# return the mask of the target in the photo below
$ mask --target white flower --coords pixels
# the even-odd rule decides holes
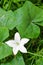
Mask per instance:
[[[21,39],[20,36],[21,35],[17,32],[16,34],[15,32],[14,40],[10,40],[6,42],[5,43],[11,47],[13,48],[13,52],[15,56],[18,52],[19,51],[21,51],[23,53],[27,53],[27,51],[25,47],[24,48],[24,44],[25,44],[30,40],[26,38]]]

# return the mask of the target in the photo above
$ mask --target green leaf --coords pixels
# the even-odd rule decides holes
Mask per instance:
[[[40,29],[33,21],[35,18],[40,12],[41,11],[43,11],[41,9],[35,6],[34,7],[34,3],[33,5],[30,1],[26,1],[24,5],[22,5],[24,6],[20,8],[14,12],[16,19],[19,23],[20,24],[16,26],[17,30],[18,30],[22,37],[27,37],[33,39],[33,38],[37,38],[38,37],[40,33]]]
[[[15,27],[17,27],[15,26],[19,24],[20,23],[16,22],[17,21],[15,16],[17,15],[13,14],[15,13],[10,10],[8,11],[4,11],[4,10],[0,8],[0,27],[6,27],[10,30],[11,30]],[[1,12],[2,10],[2,14]]]
[[[0,15],[0,27],[5,27],[5,26],[10,30],[11,30],[19,24],[21,23],[17,20],[16,11],[15,13],[10,10],[9,11],[5,11],[5,14],[4,12]],[[5,10],[1,9],[3,11]]]
[[[43,65],[43,58],[40,58],[36,61],[36,65]]]
[[[0,42],[1,46],[0,44],[0,60],[12,54],[12,49],[8,46],[5,44]]]
[[[15,58],[10,61],[11,62],[0,64],[3,65],[25,65],[23,58],[21,55],[17,54]]]
[[[9,29],[13,29],[14,28],[16,24],[15,20],[16,20],[14,17],[14,13],[11,11],[7,11],[5,14],[0,17],[0,24],[1,28],[3,26],[5,26]]]
[[[0,27],[0,41],[4,41],[9,35],[9,32],[8,28],[4,27]]]

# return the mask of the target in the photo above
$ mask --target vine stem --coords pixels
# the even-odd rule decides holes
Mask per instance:
[[[26,52],[28,53],[35,56],[42,57],[43,57],[43,56],[35,53],[30,52]]]

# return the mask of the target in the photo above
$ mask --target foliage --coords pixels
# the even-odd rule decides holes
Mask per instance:
[[[0,0],[0,65],[43,65],[43,1],[41,0]],[[12,48],[11,48],[5,44],[5,41],[12,39],[13,39],[13,37],[16,31],[17,32],[18,31],[20,33],[21,37],[25,37],[30,39],[30,42],[25,45],[28,51],[28,53],[26,54],[24,54],[18,53],[15,57],[12,52]]]

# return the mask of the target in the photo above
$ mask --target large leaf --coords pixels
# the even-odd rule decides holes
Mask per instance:
[[[9,32],[8,28],[4,27],[0,27],[0,41],[4,41],[9,35]]]
[[[12,54],[12,49],[8,46],[5,44],[0,42],[0,60]]]
[[[21,55],[17,54],[15,58],[9,62],[8,63],[0,64],[3,65],[25,65],[24,61]]]
[[[35,21],[33,21],[38,14],[42,11],[41,9],[33,5],[31,2],[27,1],[26,1],[23,7],[22,7],[14,12],[15,16],[16,16],[16,20],[19,21],[19,25],[16,26],[16,27],[21,35],[22,36],[30,38],[37,38],[38,37],[40,32],[40,28],[36,25],[37,24],[33,22]]]

